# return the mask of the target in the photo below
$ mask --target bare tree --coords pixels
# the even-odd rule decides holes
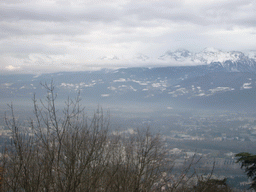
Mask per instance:
[[[62,114],[56,109],[56,97],[53,84],[48,85],[44,85],[47,91],[47,96],[45,101],[40,100],[39,102],[34,98],[34,111],[35,117],[26,129],[22,130],[17,123],[14,115],[13,106],[10,106],[11,112],[11,119],[6,118],[6,124],[12,132],[12,141],[10,145],[3,156],[4,180],[4,189],[11,191],[75,191],[85,189],[89,190],[95,188],[101,174],[101,169],[97,168],[104,163],[105,147],[108,141],[108,120],[104,119],[103,114],[101,110],[97,110],[89,123],[81,108],[78,97],[74,100],[67,99],[66,106]]]
[[[111,191],[152,191],[156,183],[160,182],[162,175],[163,169],[167,164],[166,157],[167,154],[158,135],[154,136],[150,134],[149,129],[142,131],[138,130],[137,132],[138,133],[128,137],[127,136],[119,137],[116,147],[114,147],[114,151],[112,154],[111,161],[114,163],[111,163],[112,167],[108,170],[107,174],[110,179],[107,188],[111,188]]]
[[[30,119],[30,123],[25,127],[20,126],[17,121],[14,112],[13,106],[10,105],[10,116],[5,118],[6,124],[11,131],[12,140],[6,147],[1,158],[2,167],[1,178],[1,190],[13,192],[49,192],[58,191],[65,192],[102,191],[117,192],[121,191],[130,192],[171,191],[191,190],[187,186],[194,173],[188,173],[196,162],[193,158],[189,163],[180,173],[175,180],[172,180],[169,175],[174,166],[173,159],[169,157],[166,149],[163,144],[159,135],[152,135],[148,129],[141,130],[137,130],[136,134],[130,135],[113,135],[109,130],[109,118],[104,116],[102,109],[97,109],[93,116],[89,118],[85,115],[84,110],[81,106],[79,96],[73,100],[69,98],[66,102],[65,108],[61,111],[57,110],[56,103],[57,95],[55,94],[53,83],[43,85],[47,92],[46,100],[37,100],[35,96],[33,100],[34,106],[34,118]]]
[[[109,133],[109,119],[104,117],[102,110],[98,109],[90,120],[85,115],[78,96],[75,100],[67,99],[66,106],[62,112],[56,109],[56,103],[57,95],[55,94],[53,84],[43,84],[48,93],[45,100],[38,100],[34,96],[34,118],[30,120],[30,124],[25,128],[21,128],[17,123],[12,105],[10,106],[11,118],[6,118],[6,124],[12,132],[12,140],[5,151],[2,160],[4,172],[3,189],[7,191],[104,191],[150,191],[152,187],[160,177],[165,155],[159,136],[152,136],[148,130],[143,133],[139,131],[136,135],[130,137],[116,136]]]

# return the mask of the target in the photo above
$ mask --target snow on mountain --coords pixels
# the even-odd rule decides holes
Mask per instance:
[[[224,52],[220,50],[213,48],[206,48],[201,52],[194,54],[193,62],[194,61],[199,61],[203,63],[209,64],[214,62],[218,62],[222,63],[228,60],[234,61],[238,61],[240,59],[244,57],[244,55],[242,52],[234,51],[228,52]]]
[[[150,56],[140,53],[138,53],[131,58],[124,56],[118,57],[120,56],[112,55],[106,56],[99,58],[101,62],[108,63],[128,63],[135,66],[139,65],[144,66],[148,64],[154,64],[166,66],[190,66],[207,65],[213,70],[217,70],[233,72],[256,72],[256,51],[251,51],[246,56],[243,52],[237,51],[224,51],[214,48],[210,47],[203,50],[199,52],[193,53],[185,49],[179,49],[175,51],[167,51],[162,55],[158,57]]]
[[[157,59],[164,60],[173,60],[181,62],[189,61],[193,60],[192,59],[193,54],[187,50],[185,49],[179,49],[174,52],[168,51],[163,55],[162,55]]]
[[[142,54],[137,54],[134,58],[134,60],[145,61],[151,60],[150,59],[150,57],[146,55]]]
[[[179,63],[177,65],[181,64],[198,65],[202,65],[217,66],[225,69],[228,71],[255,71],[256,67],[256,51],[251,51],[247,56],[243,53],[238,51],[228,51],[228,52],[213,48],[206,48],[202,51],[197,53],[192,53],[187,50],[183,49],[180,49],[173,52],[172,51],[168,51],[164,54],[162,55],[157,59],[162,60],[169,62],[174,62]]]
[[[39,95],[45,95],[40,85],[40,82],[50,82],[53,78],[57,89],[59,98],[64,98],[68,95],[73,96],[79,91],[82,97],[92,103],[107,102],[105,103],[118,102],[122,103],[125,102],[156,102],[166,107],[166,102],[177,103],[177,106],[184,105],[196,107],[197,106],[218,106],[223,107],[236,106],[238,103],[242,110],[249,106],[255,110],[256,84],[256,70],[248,72],[240,70],[238,73],[231,73],[232,70],[218,70],[218,68],[212,68],[211,65],[197,66],[174,66],[150,68],[144,67],[125,68],[113,70],[105,70],[86,72],[67,72],[52,74],[43,74],[35,79],[33,75],[1,76],[0,91],[1,98],[15,99],[20,97],[25,98],[32,98],[34,91]],[[235,66],[244,65],[240,62],[246,59],[250,61],[250,59],[239,52],[226,52],[238,60],[233,63],[231,61],[223,63],[230,67]],[[201,55],[206,59],[216,56],[224,54],[226,59],[228,57],[219,50],[208,50],[202,51]],[[176,56],[177,62],[179,58],[192,58],[193,54],[189,52],[179,50],[173,54],[169,54],[169,57]],[[221,65],[219,62],[215,65]]]
[[[109,56],[105,56],[98,58],[101,60],[106,60],[104,61],[108,60],[109,61],[120,60],[119,57],[116,56],[116,55],[113,55]]]
[[[227,52],[222,51],[214,48],[205,48],[204,50],[198,53],[192,53],[187,50],[183,49],[180,49],[173,52],[169,51],[168,51],[163,55],[158,58],[162,60],[168,60],[166,59],[173,60],[182,62],[187,61],[192,61],[197,63],[208,64],[215,62],[220,62],[222,63],[228,60],[233,61],[233,62],[246,57],[242,52],[235,51]],[[251,58],[255,58],[256,60],[256,52],[254,52],[255,54],[251,53]]]

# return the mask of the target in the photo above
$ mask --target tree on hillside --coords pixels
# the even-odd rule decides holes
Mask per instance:
[[[244,168],[246,173],[248,177],[248,178],[252,179],[252,182],[250,188],[256,190],[256,155],[252,155],[252,154],[245,152],[240,153],[236,154],[237,159],[237,163],[241,163],[241,168]]]

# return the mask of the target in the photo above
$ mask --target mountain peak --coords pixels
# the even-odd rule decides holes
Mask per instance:
[[[134,59],[141,61],[147,61],[151,58],[149,56],[139,53],[135,55]]]
[[[111,56],[105,56],[98,58],[101,60],[107,60],[111,61],[116,60],[120,60],[119,57],[115,56],[117,55],[113,55]]]
[[[212,64],[214,65],[217,63],[225,69],[229,71],[246,71],[255,70],[256,66],[256,51],[251,51],[247,57],[244,53],[243,53],[239,51],[223,51],[212,47],[208,47],[197,53],[192,53],[185,49],[179,49],[173,52],[172,51],[168,51],[158,58],[165,61],[177,63],[178,62],[181,64],[203,65],[208,65]]]
[[[191,60],[191,56],[193,55],[192,53],[185,49],[179,49],[173,52],[171,51],[168,51],[163,55],[159,57],[159,59],[164,60],[169,59],[182,62],[189,60]]]
[[[177,56],[177,54],[180,54],[180,56],[187,57],[191,56],[191,55],[190,51],[189,51],[185,49],[178,49],[174,52]]]

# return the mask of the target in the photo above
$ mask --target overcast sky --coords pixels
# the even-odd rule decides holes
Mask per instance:
[[[246,52],[250,50],[256,50],[256,0],[250,0],[126,0],[62,0],[0,0],[0,71],[5,72],[36,73],[48,72],[82,70],[92,70],[104,67],[124,67],[153,64],[157,65],[156,58],[169,50],[173,51],[180,48],[184,48],[196,53],[207,47],[213,47],[226,51],[236,50]],[[144,54],[151,58],[146,62],[134,62],[134,58],[140,54]]]

